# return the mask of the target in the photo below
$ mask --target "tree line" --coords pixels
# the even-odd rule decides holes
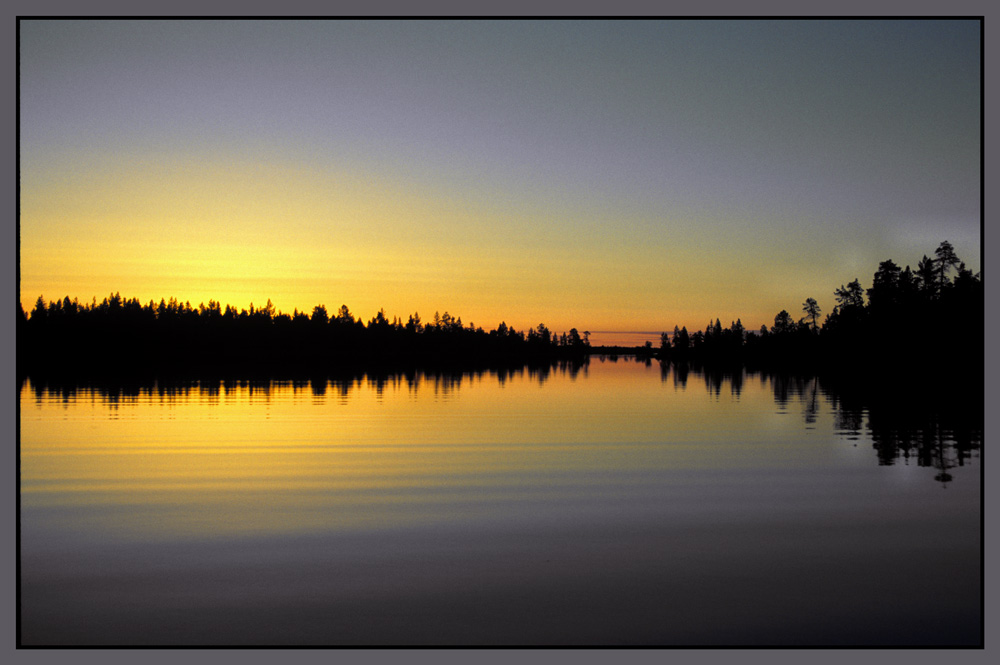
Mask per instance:
[[[17,340],[19,373],[57,372],[62,370],[115,371],[139,368],[158,371],[187,370],[268,374],[288,370],[330,371],[337,368],[415,365],[536,363],[586,357],[589,332],[553,333],[545,324],[520,332],[502,322],[490,332],[449,314],[435,312],[433,319],[425,323],[417,312],[404,321],[381,310],[366,323],[353,315],[345,304],[331,315],[323,304],[315,306],[310,313],[295,310],[291,315],[277,310],[269,299],[265,306],[239,310],[214,300],[196,306],[173,298],[145,303],[113,293],[99,302],[84,303],[66,298],[47,302],[40,296],[29,313],[18,305]]]
[[[658,353],[661,360],[715,364],[744,364],[751,367],[779,366],[805,370],[891,366],[902,367],[941,362],[952,368],[982,368],[984,345],[984,292],[980,273],[973,274],[956,255],[952,245],[944,240],[931,257],[924,255],[914,271],[909,265],[902,269],[891,259],[880,263],[869,288],[864,290],[858,278],[833,290],[837,305],[821,320],[822,311],[816,299],[809,297],[801,305],[802,316],[797,319],[785,309],[777,314],[771,327],[764,325],[758,330],[745,330],[740,318],[724,328],[719,318],[695,333],[675,326],[672,334],[663,332]]]
[[[262,307],[238,310],[214,300],[196,306],[173,298],[145,303],[113,293],[99,302],[83,303],[67,298],[47,302],[40,295],[29,313],[18,304],[17,339],[19,373],[67,370],[116,371],[139,368],[161,372],[170,370],[269,373],[286,370],[325,371],[341,367],[488,366],[585,358],[592,352],[587,331],[555,334],[545,324],[520,332],[502,322],[490,332],[445,312],[426,322],[415,312],[404,321],[381,310],[367,322],[354,316],[345,304],[331,314],[322,303],[307,313],[296,309],[292,314],[278,312],[270,300]],[[813,371],[826,368],[944,363],[951,367],[981,367],[983,356],[984,299],[981,275],[970,272],[945,240],[931,258],[924,254],[915,271],[889,260],[880,263],[868,290],[857,279],[834,290],[837,305],[825,316],[814,297],[804,300],[798,320],[785,309],[775,315],[773,325],[747,331],[739,318],[724,328],[719,318],[691,334],[685,327],[662,333],[660,347],[639,349],[667,361]]]

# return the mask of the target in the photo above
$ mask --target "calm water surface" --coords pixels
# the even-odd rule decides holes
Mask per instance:
[[[981,640],[980,415],[945,417],[919,409],[917,415],[844,394],[818,381],[746,375],[732,379],[594,358],[585,368],[440,376],[422,374],[337,380],[155,384],[119,388],[57,388],[27,381],[21,391],[21,633],[23,645],[392,645],[620,645],[847,645],[976,644]]]

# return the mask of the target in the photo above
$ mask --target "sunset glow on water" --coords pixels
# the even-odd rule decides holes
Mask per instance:
[[[891,597],[891,611],[928,630],[921,608],[933,603],[939,635],[975,634],[979,487],[978,449],[964,452],[949,437],[982,436],[946,430],[941,452],[951,474],[945,490],[934,469],[901,457],[886,467],[871,448],[886,436],[864,422],[853,426],[820,384],[748,376],[737,384],[661,371],[658,363],[594,361],[579,369],[452,376],[411,375],[338,381],[196,382],[173,388],[151,384],[113,393],[89,388],[50,390],[28,383],[22,390],[21,484],[23,603],[26,642],[251,643],[596,643],[740,643],[874,639],[868,628]],[[527,611],[508,594],[545,595],[581,574],[590,581],[566,596],[584,633],[547,618],[528,630],[512,619]],[[761,604],[756,585],[791,591],[803,583],[791,568],[850,590],[850,603]],[[375,599],[401,607],[394,621],[339,632],[308,625],[328,613],[357,612]],[[698,601],[722,592],[758,608],[749,615],[770,617],[767,631],[731,617],[722,629],[710,618],[723,607]],[[912,562],[873,584],[862,563],[887,547]],[[645,602],[673,587],[674,603],[703,616],[699,628],[671,626],[672,611]],[[787,622],[806,609],[840,622],[836,634],[811,627],[800,635]],[[939,591],[932,577],[914,574],[942,555],[963,563]],[[204,632],[192,633],[164,615],[174,604],[187,597],[192,615],[207,623]],[[506,621],[455,620],[473,587],[481,610],[508,613]],[[306,621],[296,627],[251,608],[277,605]],[[621,619],[596,630],[594,603],[618,608]],[[225,625],[212,618],[236,593],[255,600],[227,611]],[[418,606],[444,594],[453,609],[413,614]],[[646,589],[637,595],[612,580],[623,573]],[[113,638],[94,621],[131,628]],[[737,580],[716,576],[728,569],[744,571]],[[698,589],[674,586],[682,580],[702,580]],[[639,603],[626,613],[622,593]],[[904,634],[890,631],[877,639],[901,639]]]

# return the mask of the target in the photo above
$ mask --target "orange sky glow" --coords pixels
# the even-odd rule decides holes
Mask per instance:
[[[366,322],[382,308],[390,318],[448,312],[489,331],[503,321],[519,330],[545,323],[551,330],[658,331],[740,320],[748,330],[771,324],[782,308],[798,318],[807,297],[832,310],[834,289],[858,277],[866,287],[881,260],[913,265],[947,238],[973,270],[979,270],[979,23],[892,23],[888,32],[866,24],[659,21],[615,27],[609,24],[270,22],[121,22],[25,21],[20,24],[20,298],[27,311],[38,297],[100,301],[114,291],[144,303],[172,297],[197,304],[214,300],[240,308],[272,302],[283,313],[344,305]],[[928,69],[923,47],[932,48],[935,69]],[[822,36],[824,53],[805,48]],[[747,38],[731,46],[732,30]]]

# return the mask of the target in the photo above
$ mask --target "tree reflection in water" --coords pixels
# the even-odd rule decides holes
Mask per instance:
[[[945,394],[935,388],[938,383],[929,377],[899,376],[835,376],[802,375],[748,370],[742,366],[722,367],[705,367],[685,362],[661,362],[660,375],[664,383],[672,378],[675,388],[686,389],[690,374],[700,374],[710,395],[716,398],[727,392],[738,399],[749,376],[771,385],[774,401],[780,410],[788,410],[797,399],[806,428],[814,427],[825,400],[833,410],[835,434],[853,442],[869,436],[880,465],[911,464],[939,469],[935,479],[945,485],[953,479],[948,470],[963,466],[981,448],[984,416],[980,377],[953,377]]]
[[[835,436],[847,441],[871,440],[879,465],[911,464],[938,469],[934,478],[944,486],[953,479],[951,469],[964,466],[981,450],[984,415],[982,392],[977,377],[953,378],[946,392],[932,389],[941,383],[928,377],[899,376],[805,375],[749,370],[742,366],[706,367],[687,362],[658,362],[660,380],[680,391],[689,390],[691,377],[698,377],[715,401],[726,395],[738,401],[749,379],[769,385],[775,405],[783,412],[799,407],[806,429],[815,429],[822,408],[831,408]],[[277,385],[309,393],[315,401],[332,397],[345,404],[358,389],[370,389],[380,398],[387,387],[404,388],[414,397],[427,389],[438,399],[450,399],[458,394],[465,382],[495,379],[501,386],[516,376],[543,385],[555,373],[575,380],[580,373],[587,374],[587,362],[561,360],[555,362],[465,370],[449,369],[365,372],[352,370],[341,374],[284,378],[171,379],[167,380],[110,378],[97,381],[47,377],[24,377],[20,388],[31,390],[37,402],[56,400],[68,403],[85,396],[96,396],[112,411],[129,402],[155,400],[166,404],[194,399],[211,404],[239,389],[266,400]],[[599,359],[618,363],[618,356]]]

